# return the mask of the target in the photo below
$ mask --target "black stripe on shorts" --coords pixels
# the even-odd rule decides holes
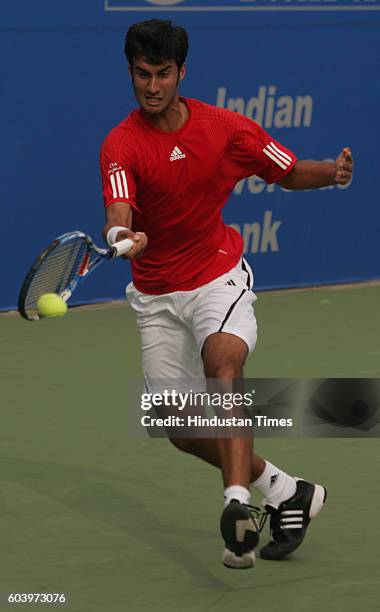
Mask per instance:
[[[250,275],[248,270],[246,266],[244,258],[242,258],[242,267],[243,271],[247,273],[247,287],[249,291],[251,287],[250,284]]]
[[[218,331],[219,332],[223,331],[223,328],[231,314],[234,308],[246,291],[246,289],[243,289],[240,295],[230,307],[223,321],[221,326]]]

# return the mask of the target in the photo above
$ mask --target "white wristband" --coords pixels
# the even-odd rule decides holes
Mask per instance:
[[[108,230],[106,237],[106,241],[109,246],[113,246],[115,244],[117,235],[120,231],[129,231],[129,229],[123,226],[114,226]]]

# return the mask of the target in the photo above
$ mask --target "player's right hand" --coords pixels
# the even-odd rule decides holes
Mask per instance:
[[[126,238],[131,239],[135,244],[128,252],[121,256],[122,258],[127,259],[136,259],[141,257],[146,248],[148,243],[148,239],[145,233],[141,232],[134,232],[130,230],[122,230],[124,231],[119,231],[116,237],[116,241],[118,242]]]

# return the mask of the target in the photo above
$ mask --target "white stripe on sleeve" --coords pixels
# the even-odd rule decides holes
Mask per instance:
[[[286,166],[290,166],[291,161],[289,161],[285,155],[281,153],[279,153],[273,148],[272,143],[268,145],[267,144],[267,149],[277,157],[283,161]]]
[[[122,180],[123,182],[124,191],[125,195],[125,198],[129,199],[129,194],[127,181],[125,172],[124,169],[121,173]]]
[[[276,158],[280,160],[287,166],[291,165],[290,164],[290,162],[275,151],[271,146],[272,145],[267,145],[267,150],[271,152]]]
[[[117,190],[115,181],[115,177],[114,174],[111,174],[110,177],[111,184],[112,186],[113,194],[113,198],[117,198]]]
[[[278,159],[282,161],[286,166],[290,166],[290,162],[283,156],[275,151],[273,147],[270,144],[265,148],[269,151]]]
[[[269,145],[268,144],[267,148],[275,157],[283,162],[286,166],[290,166],[290,162],[279,154]]]
[[[271,145],[275,151],[280,154],[280,157],[285,157],[285,159],[288,159],[291,163],[292,159],[286,152],[281,149],[277,148],[273,141],[272,143],[271,141]]]
[[[271,152],[267,149],[269,148],[264,148],[263,151],[268,157],[284,170],[287,169],[287,165],[282,161]]]
[[[118,190],[118,195],[123,198],[124,196],[123,189],[121,181],[120,172],[117,172],[116,174],[116,178]]]

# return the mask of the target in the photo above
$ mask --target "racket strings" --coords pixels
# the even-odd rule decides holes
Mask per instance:
[[[87,244],[82,240],[70,240],[55,247],[45,258],[38,267],[30,284],[25,300],[25,309],[29,309],[37,310],[37,302],[41,295],[48,293],[53,293],[60,294],[69,286],[71,281],[80,268],[88,250]]]

